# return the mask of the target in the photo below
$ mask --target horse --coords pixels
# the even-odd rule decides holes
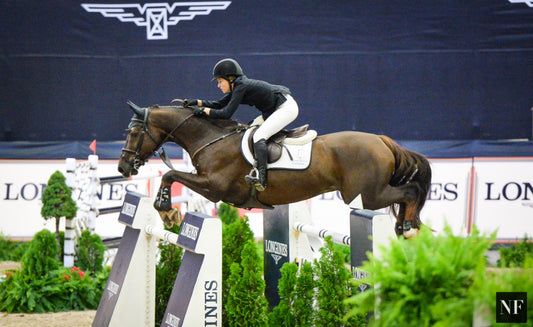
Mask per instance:
[[[125,177],[137,174],[139,168],[167,142],[174,142],[190,154],[195,173],[171,170],[164,174],[154,204],[165,224],[179,223],[179,217],[172,211],[170,189],[172,183],[179,182],[213,202],[223,201],[237,207],[248,208],[264,208],[301,201],[331,191],[338,191],[347,205],[361,194],[365,209],[375,210],[390,207],[396,219],[396,234],[410,238],[417,235],[421,224],[420,212],[425,203],[431,181],[431,168],[428,160],[421,154],[404,148],[387,136],[354,131],[344,131],[317,136],[312,142],[311,162],[306,170],[268,170],[266,191],[258,192],[244,180],[252,167],[243,157],[240,146],[244,131],[250,126],[233,120],[220,120],[194,115],[191,108],[180,106],[156,106],[142,108],[131,102],[127,102],[134,113],[128,128],[128,133],[118,164],[118,171]]]

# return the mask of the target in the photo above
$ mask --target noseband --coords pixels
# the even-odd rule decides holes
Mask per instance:
[[[132,117],[128,130],[132,128],[137,126],[141,126],[142,130],[139,141],[137,142],[137,146],[136,150],[132,150],[124,147],[121,151],[127,153],[134,154],[133,162],[129,162],[134,170],[138,170],[148,159],[147,155],[144,159],[141,154],[141,150],[143,143],[145,134],[147,134],[156,146],[152,151],[151,156],[155,154],[159,146],[150,132],[148,128],[148,118],[151,111],[150,107],[145,109],[144,119],[139,119],[139,116],[137,114]]]

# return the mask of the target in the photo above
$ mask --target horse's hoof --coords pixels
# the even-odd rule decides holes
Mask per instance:
[[[408,230],[403,232],[404,237],[407,239],[414,238],[418,236],[420,231],[416,228],[412,228]]]
[[[161,219],[166,227],[170,229],[171,227],[172,229],[173,224],[172,220],[171,220],[166,212],[158,212],[161,218]]]
[[[158,212],[163,222],[167,228],[170,228],[175,224],[179,226],[180,225],[182,221],[182,217],[181,213],[178,208],[173,208],[172,210],[168,211],[162,211]]]
[[[181,223],[183,219],[182,220],[182,215],[179,209],[177,208],[173,208],[169,214],[169,216],[172,222],[177,225],[179,226]]]
[[[168,211],[172,210],[171,197],[171,191],[169,186],[165,187],[163,187],[159,189],[158,193],[154,202],[154,208],[159,211]]]

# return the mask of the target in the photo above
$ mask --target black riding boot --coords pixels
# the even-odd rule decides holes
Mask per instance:
[[[267,153],[266,139],[262,139],[254,143],[254,155],[256,160],[258,173],[257,179],[255,186],[258,191],[264,191],[266,187],[266,179]]]

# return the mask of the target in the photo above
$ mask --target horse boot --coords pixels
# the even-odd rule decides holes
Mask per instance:
[[[257,190],[261,192],[265,190],[266,186],[266,179],[267,171],[266,173],[267,159],[268,157],[266,141],[264,138],[254,143],[254,154],[256,161],[258,174],[257,172],[257,179],[254,186]]]

